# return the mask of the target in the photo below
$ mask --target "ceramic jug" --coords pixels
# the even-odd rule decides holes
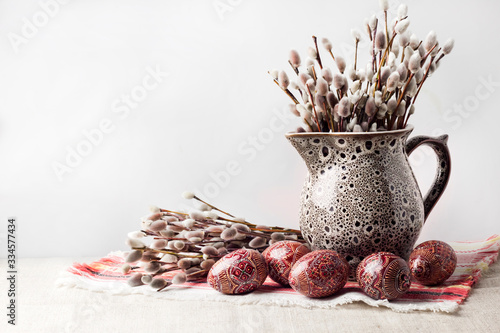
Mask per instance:
[[[419,136],[407,140],[413,128],[409,126],[405,129],[390,131],[355,133],[351,132],[331,133],[290,133],[285,136],[298,152],[307,165],[308,173],[302,191],[299,218],[301,232],[313,249],[333,249],[346,258],[351,268],[351,279],[355,274],[357,265],[364,257],[379,251],[391,252],[407,260],[415,244],[426,219],[445,189],[449,178],[451,165],[446,135],[435,138]],[[408,157],[419,145],[427,145],[434,149],[438,160],[436,178],[428,193],[423,197],[408,161]]]

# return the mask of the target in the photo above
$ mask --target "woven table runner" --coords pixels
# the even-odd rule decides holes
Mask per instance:
[[[413,282],[409,291],[405,295],[398,299],[390,301],[384,300],[374,300],[363,293],[357,282],[348,282],[340,292],[330,297],[319,299],[312,299],[301,295],[290,288],[285,288],[268,278],[260,288],[252,293],[244,295],[224,295],[212,289],[205,281],[189,282],[182,285],[173,285],[158,293],[148,286],[131,287],[125,282],[130,275],[123,275],[119,268],[124,264],[125,252],[114,252],[92,263],[74,263],[59,279],[57,283],[62,287],[77,287],[94,291],[108,292],[121,295],[134,294],[141,294],[171,300],[193,300],[220,301],[238,304],[252,304],[290,306],[299,306],[307,308],[332,308],[339,305],[360,301],[373,306],[384,306],[399,312],[407,312],[417,310],[424,310],[454,312],[467,298],[474,284],[478,282],[482,274],[497,259],[500,248],[500,236],[495,235],[483,241],[473,242],[447,242],[455,249],[458,262],[454,273],[442,286],[428,287]],[[164,273],[163,277],[170,278],[178,272]]]

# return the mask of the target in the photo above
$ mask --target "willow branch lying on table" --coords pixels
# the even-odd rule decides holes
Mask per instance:
[[[190,192],[184,192],[183,197],[187,199],[193,199],[201,203],[199,209],[188,213],[162,209],[155,206],[151,208],[152,214],[142,219],[141,224],[141,230],[128,233],[127,243],[132,250],[125,259],[126,263],[122,268],[124,275],[137,270],[128,280],[129,285],[136,286],[147,284],[160,291],[173,284],[181,284],[187,281],[198,280],[204,278],[214,263],[223,256],[235,250],[242,248],[252,248],[262,252],[270,245],[276,242],[284,240],[295,240],[301,242],[305,242],[299,230],[284,228],[276,226],[272,227],[250,223],[243,218],[238,218],[202,200]],[[171,279],[163,278],[162,274],[177,270],[182,270]],[[221,213],[227,216],[221,216],[217,213]]]

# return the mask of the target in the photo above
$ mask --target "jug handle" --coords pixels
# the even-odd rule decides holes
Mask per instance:
[[[449,150],[447,145],[448,135],[444,135],[434,138],[426,136],[417,136],[408,140],[406,144],[406,151],[408,156],[418,147],[421,145],[426,145],[431,147],[437,155],[437,169],[436,176],[432,185],[423,200],[424,206],[424,221],[426,220],[429,214],[443,193],[447,185],[449,179],[451,168],[451,162]]]

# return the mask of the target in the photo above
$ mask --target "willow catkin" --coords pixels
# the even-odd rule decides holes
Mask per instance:
[[[182,284],[186,282],[187,281],[187,277],[186,273],[182,272],[179,272],[173,277],[172,282],[174,284]]]
[[[325,67],[322,70],[322,76],[323,78],[329,85],[332,84],[333,80],[333,75],[330,69]]]
[[[191,267],[191,260],[188,258],[182,258],[184,259],[180,259],[177,263],[177,266],[182,269],[187,269]]]
[[[292,114],[298,117],[300,117],[300,113],[297,109],[297,108],[296,104],[292,104],[294,103],[290,104],[289,105],[289,109]]]
[[[169,242],[163,239],[158,239],[160,240],[156,240],[151,243],[150,247],[154,249],[164,249],[167,245],[168,243]]]
[[[182,197],[185,199],[191,200],[192,199],[196,196],[195,195],[193,192],[189,191],[185,191],[182,193]]]
[[[158,232],[162,230],[165,230],[167,226],[167,224],[166,222],[162,220],[159,220],[154,222],[150,225],[149,230],[156,232]]]
[[[410,81],[408,85],[407,92],[407,96],[411,97],[415,96],[416,93],[418,88],[415,77],[413,77]]]
[[[344,97],[340,100],[339,105],[338,112],[341,117],[348,117],[351,113],[351,105],[350,101],[348,97]]]
[[[137,274],[133,274],[129,279],[128,277],[127,283],[132,287],[141,286],[139,285],[144,285],[143,281],[142,283],[142,278],[143,274],[141,273],[135,273]]]
[[[335,73],[333,79],[333,85],[335,88],[336,89],[342,89],[345,83],[345,79],[343,75]]]
[[[419,54],[417,52],[410,57],[409,64],[409,69],[413,74],[417,72],[420,67],[421,58]]]
[[[254,237],[249,243],[249,247],[254,248],[259,248],[263,247],[267,245],[267,241],[265,238],[261,237]]]
[[[449,54],[452,50],[454,46],[454,40],[452,39],[448,39],[443,46],[442,49],[443,54]]]
[[[339,70],[340,73],[343,74],[346,68],[346,62],[344,58],[340,56],[337,56],[335,59],[335,61]]]
[[[406,81],[407,77],[407,73],[408,69],[406,67],[404,63],[398,64],[397,71],[399,75],[399,80],[402,82]]]
[[[391,74],[387,80],[387,86],[386,84],[387,90],[387,91],[391,92],[395,90],[398,86],[399,84],[400,76],[398,71],[396,71],[392,73]]]
[[[194,227],[196,222],[195,220],[191,219],[186,219],[182,221],[182,226],[188,229],[190,229]]]
[[[416,34],[412,34],[410,37],[410,44],[409,44],[412,49],[412,50],[416,50],[418,47],[420,43],[420,39],[418,38]]]
[[[218,252],[216,247],[214,246],[208,245],[203,247],[202,246],[201,251],[202,253],[213,257],[218,256]],[[223,244],[225,243],[220,242]]]
[[[203,261],[202,261],[200,265],[201,268],[205,270],[209,270],[215,263],[215,260],[211,259],[207,259]]]
[[[271,234],[271,239],[275,241],[281,241],[285,240],[285,235],[283,233],[279,232],[275,232]]]
[[[403,99],[398,107],[396,112],[397,116],[403,116],[405,112],[406,108],[406,103]]]
[[[324,78],[320,77],[319,77],[316,82],[316,89],[317,95],[323,96],[327,96],[326,95],[328,91],[328,84],[326,80]]]
[[[154,289],[162,289],[166,286],[168,285],[168,281],[164,280],[166,279],[158,278],[154,278],[149,284],[150,287]]]
[[[301,59],[299,53],[295,50],[291,50],[290,52],[290,56],[289,58],[290,62],[293,66],[295,68],[299,67],[301,64]]]
[[[232,240],[237,234],[237,230],[232,228],[227,228],[229,229],[225,229],[221,234],[221,237],[222,239],[227,241],[228,240]]]
[[[380,80],[383,85],[387,80],[389,77],[391,73],[389,66],[383,66],[380,73]]]
[[[406,32],[406,31],[410,24],[410,20],[409,19],[405,19],[405,20],[400,21],[396,24],[395,28],[395,32],[400,35]]]
[[[410,37],[409,37],[408,33],[403,33],[405,34],[400,34],[398,38],[398,44],[402,47],[404,48],[409,45],[410,41]]]
[[[378,30],[375,39],[375,47],[376,51],[382,51],[386,49],[387,43],[385,32],[381,30]]]
[[[236,229],[238,231],[249,232],[251,231],[249,227],[247,225],[239,223],[236,223],[232,224],[231,228]]]
[[[120,272],[121,270],[122,274],[128,274],[131,269],[131,266],[129,264],[125,264],[120,267]]]
[[[423,43],[423,45],[426,51],[428,51],[432,49],[437,42],[437,36],[435,31],[431,30],[426,37]]]
[[[132,250],[127,256],[125,260],[126,263],[132,263],[137,261],[141,259],[142,257],[142,252],[138,250]]]
[[[166,263],[176,263],[178,261],[178,257],[174,255],[167,253],[165,253],[162,257],[162,261]]]
[[[185,243],[184,242],[180,240],[177,240],[173,242],[173,245],[176,250],[181,250],[185,247]]]
[[[151,275],[147,274],[148,275],[143,275],[141,278],[141,282],[144,284],[150,284],[152,280],[153,279]]]
[[[397,15],[400,20],[407,16],[408,10],[408,6],[405,4],[400,4],[398,7],[397,11]]]
[[[388,0],[379,0],[379,3],[380,7],[383,11],[387,11],[389,8],[389,4]]]
[[[396,109],[397,105],[397,101],[394,95],[387,103],[387,113],[390,115],[392,115]]]
[[[161,267],[161,264],[157,261],[154,261],[147,263],[144,268],[144,270],[145,272],[153,274],[159,271]]]
[[[279,84],[282,89],[287,89],[290,83],[290,81],[287,74],[283,71],[280,71],[279,75],[278,76],[278,80]]]
[[[196,220],[201,220],[201,221],[205,220],[205,216],[202,212],[198,211],[193,211],[189,213],[190,218]]]
[[[332,44],[327,38],[323,38],[322,41],[322,43],[324,47],[327,51],[331,51],[332,49]]]
[[[367,101],[365,107],[365,112],[367,116],[372,117],[374,116],[377,111],[377,108],[375,104],[375,98],[374,98],[371,96],[370,96]]]

